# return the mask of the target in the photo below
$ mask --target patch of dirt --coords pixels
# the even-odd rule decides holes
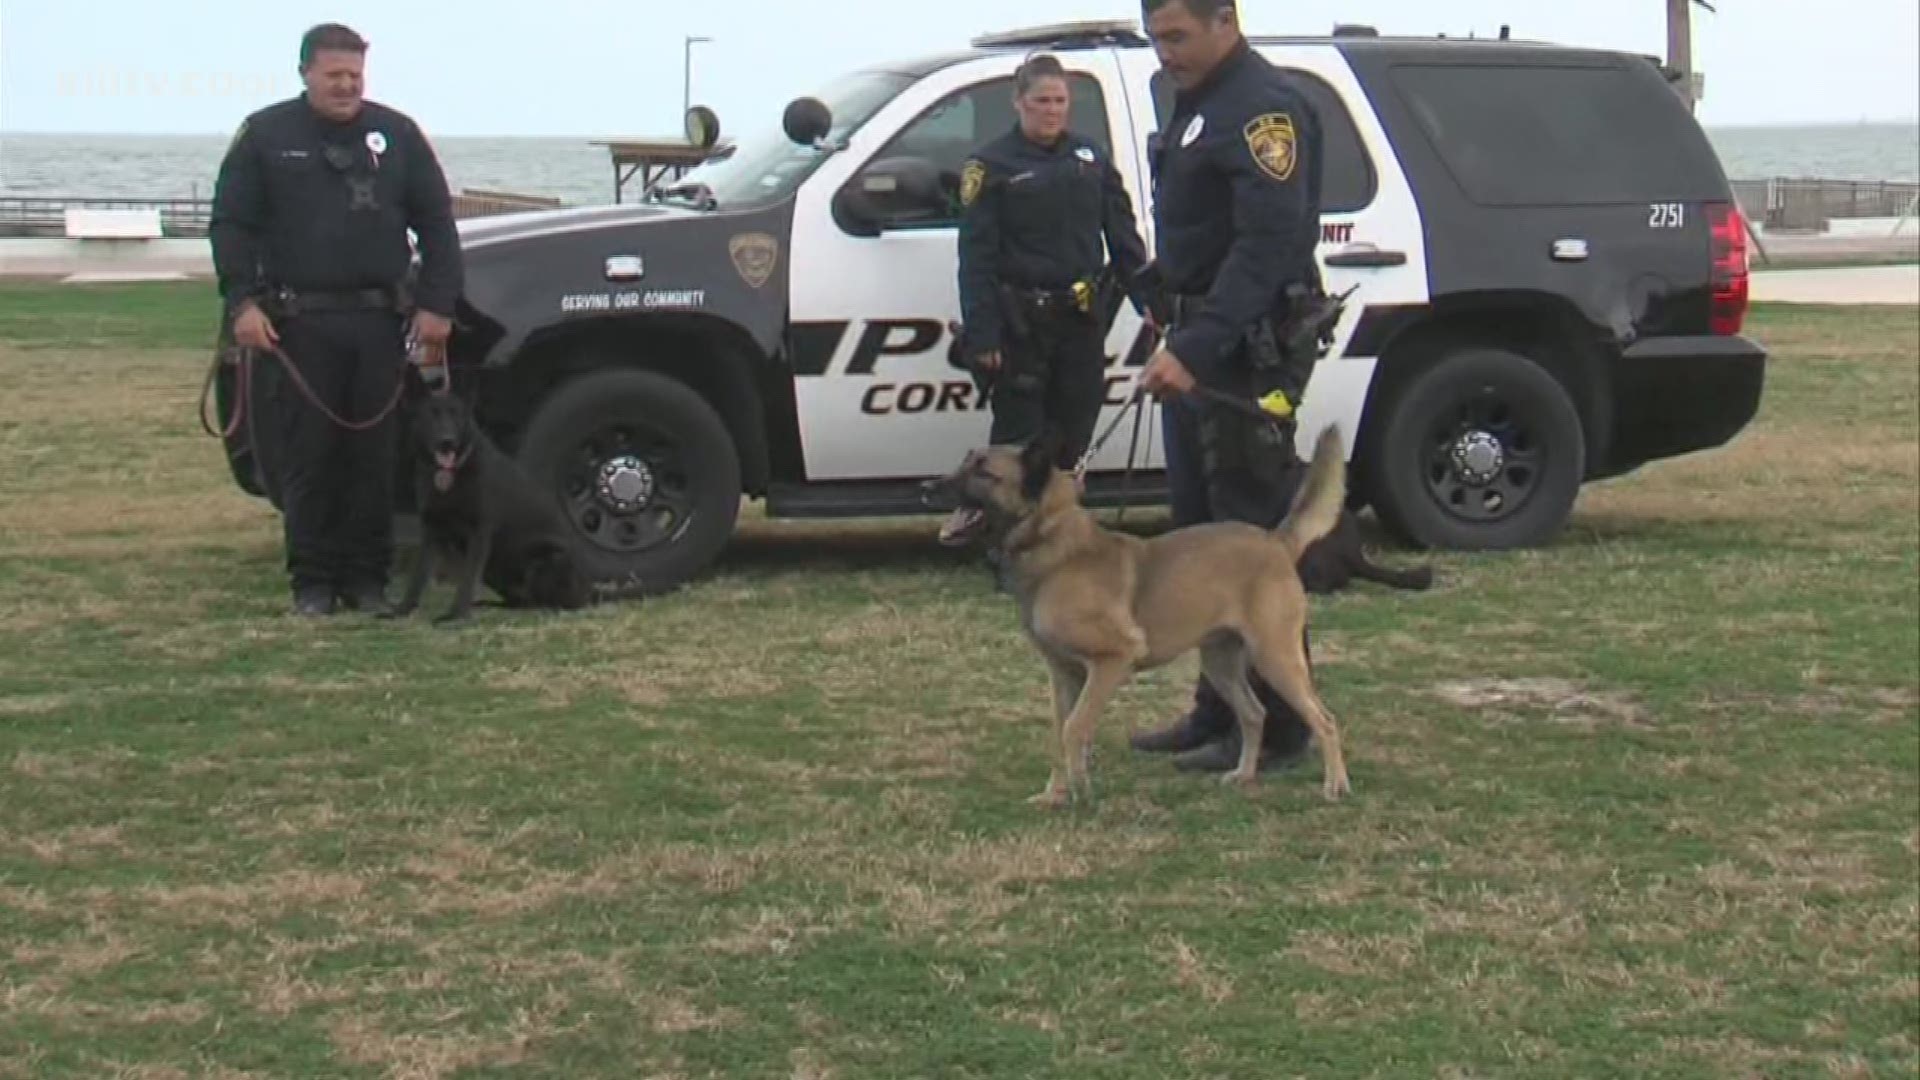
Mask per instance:
[[[1468,680],[1437,684],[1428,692],[1453,705],[1505,720],[1543,718],[1551,722],[1589,727],[1615,725],[1645,729],[1655,726],[1646,709],[1624,691],[1592,691],[1568,680],[1548,678],[1509,680]]]
[[[534,1007],[520,1010],[503,1029],[489,1035],[455,1032],[390,1034],[375,1019],[362,1015],[346,1015],[335,1020],[329,1033],[344,1058],[355,1063],[386,1068],[386,1075],[397,1080],[432,1080],[482,1066],[515,1066],[525,1061],[531,1045],[563,1036],[565,1032],[553,1023],[569,1003],[558,991],[551,991]]]
[[[1221,973],[1216,966],[1204,960],[1191,945],[1176,935],[1156,941],[1154,949],[1156,956],[1171,969],[1174,984],[1196,993],[1208,1003],[1218,1005],[1234,997],[1234,987],[1231,978]]]
[[[1424,961],[1425,939],[1418,933],[1403,935],[1346,935],[1332,931],[1316,930],[1297,935],[1287,951],[1289,957],[1334,975],[1381,979],[1396,979],[1404,976]]]
[[[736,1010],[723,1007],[710,1013],[677,994],[667,994],[647,1000],[643,1007],[653,1030],[661,1034],[672,1035],[698,1031],[717,1030],[737,1023],[744,1017]]]

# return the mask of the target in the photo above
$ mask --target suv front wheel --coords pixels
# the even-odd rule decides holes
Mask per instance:
[[[1430,548],[1462,550],[1510,549],[1544,544],[1561,530],[1577,497],[1585,470],[1583,429],[1572,399],[1557,379],[1530,359],[1504,349],[1475,347],[1451,351],[1401,386],[1376,427],[1367,456],[1373,504],[1384,525],[1407,541]]]
[[[705,568],[728,541],[739,512],[741,484],[739,459],[724,422],[704,398],[683,383],[649,370],[608,369],[581,376],[562,385],[543,403],[527,428],[518,455],[538,483],[554,492],[574,530],[585,571],[600,589],[619,595],[649,595],[673,589]]]

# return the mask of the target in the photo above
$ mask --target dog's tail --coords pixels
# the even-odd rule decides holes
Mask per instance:
[[[1278,537],[1297,552],[1330,534],[1338,524],[1346,499],[1346,468],[1342,440],[1337,426],[1329,424],[1318,436],[1308,474],[1297,491],[1285,517],[1276,530]]]

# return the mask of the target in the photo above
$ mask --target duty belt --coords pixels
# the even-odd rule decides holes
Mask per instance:
[[[1047,310],[1071,309],[1084,313],[1091,312],[1094,293],[1092,282],[1080,281],[1067,288],[1031,288],[1019,286],[1010,286],[1011,293],[1018,299],[1038,309]]]
[[[351,290],[298,290],[282,286],[269,289],[267,296],[268,301],[282,316],[291,316],[306,312],[325,312],[365,310],[405,311],[405,303],[402,291],[394,286]]]

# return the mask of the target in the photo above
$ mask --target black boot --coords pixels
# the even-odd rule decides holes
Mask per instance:
[[[335,610],[335,595],[331,586],[323,584],[309,584],[296,587],[294,591],[293,613],[302,617],[315,618],[333,615]]]
[[[347,608],[371,616],[379,617],[391,612],[392,606],[387,597],[385,588],[380,584],[372,582],[356,583],[342,590],[340,598]]]
[[[1199,680],[1190,711],[1165,728],[1135,734],[1130,741],[1134,749],[1146,752],[1182,753],[1198,749],[1220,738],[1235,727],[1231,712],[1203,676]]]
[[[1311,730],[1279,694],[1256,675],[1250,681],[1256,696],[1264,708],[1266,717],[1257,767],[1259,771],[1292,764],[1304,757],[1311,743]],[[1237,767],[1241,748],[1241,736],[1238,722],[1227,724],[1219,737],[1178,757],[1175,764],[1180,771],[1225,772]]]

